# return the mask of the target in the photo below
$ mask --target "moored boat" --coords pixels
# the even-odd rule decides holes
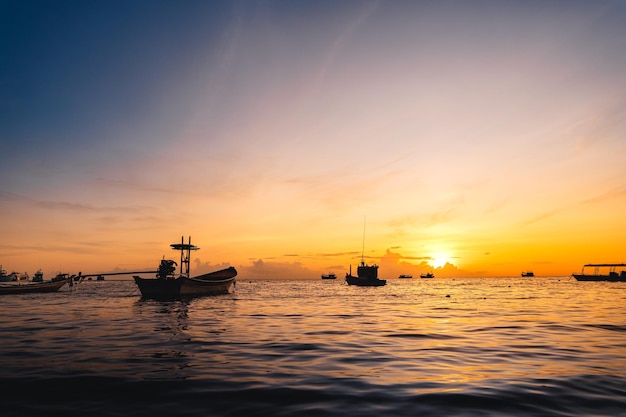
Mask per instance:
[[[365,286],[382,286],[386,285],[386,280],[378,278],[378,265],[366,265],[363,259],[357,269],[357,275],[356,277],[351,274],[351,265],[350,268],[350,272],[346,274],[346,278],[345,279],[348,285]]]
[[[331,272],[332,273],[326,274],[322,274],[321,277],[324,280],[332,280],[336,279],[336,274]]]
[[[40,268],[34,275],[32,279],[32,282],[42,282],[44,281],[43,277],[43,273]]]
[[[189,272],[190,251],[200,249],[192,244],[189,237],[189,242],[185,244],[183,238],[180,243],[170,245],[173,249],[181,251],[180,272],[176,277],[176,261],[162,259],[155,278],[145,278],[135,275],[133,277],[143,297],[155,299],[175,299],[210,295],[227,294],[235,284],[237,272],[235,268],[231,267],[194,277],[190,277]]]
[[[6,270],[2,269],[2,267],[0,264],[0,282],[9,282],[16,281],[18,280],[18,276],[17,272],[12,272],[9,274],[7,274]]]
[[[601,281],[622,282],[626,282],[626,264],[622,263],[611,263],[607,264],[585,264],[582,269],[580,274],[571,274],[577,281]],[[591,274],[586,273],[586,268],[593,268],[593,273]],[[619,272],[616,270],[620,268]]]
[[[382,286],[386,285],[386,280],[378,278],[378,265],[366,265],[364,261],[365,235],[365,223],[364,221],[363,240],[361,263],[357,268],[357,276],[352,276],[351,265],[350,266],[350,271],[346,275],[345,280],[348,285],[363,286]]]
[[[412,277],[412,275],[402,274],[397,278],[402,279],[411,279]]]
[[[433,278],[435,277],[433,273],[431,272],[427,272],[429,273],[424,273],[420,274],[420,278],[427,279]]]
[[[72,280],[76,277],[73,275],[71,276],[67,273],[63,273],[59,272],[55,277],[50,280],[53,281],[63,281]]]
[[[16,284],[4,284],[0,285],[0,295],[31,293],[45,293],[58,291],[62,287],[71,280],[70,278],[63,280],[55,280],[43,282],[33,282],[24,284],[20,283]]]

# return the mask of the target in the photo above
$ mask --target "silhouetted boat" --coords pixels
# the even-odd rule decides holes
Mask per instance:
[[[522,272],[521,275],[523,277],[533,277],[535,276],[533,271],[525,271],[527,272]]]
[[[626,282],[626,264],[622,263],[616,264],[586,264],[584,265],[580,274],[571,274],[577,281],[603,281],[622,282]],[[585,274],[585,268],[594,268],[593,274]],[[622,268],[619,273],[615,270],[618,268]],[[603,268],[607,272],[601,273],[601,272]]]
[[[400,276],[399,274],[399,279],[411,279],[412,277],[412,275],[401,274]]]
[[[32,282],[42,282],[44,281],[43,277],[43,273],[40,268],[34,275],[32,279]]]
[[[433,278],[435,277],[433,273],[431,272],[427,272],[429,273],[424,273],[420,274],[420,277],[425,279],[428,278]]]
[[[351,272],[351,264],[349,273],[346,273],[345,281],[348,285],[365,286],[382,286],[386,285],[386,280],[380,279],[378,277],[378,265],[373,265],[369,266],[365,264],[364,259],[365,231],[365,220],[364,223],[363,239],[362,252],[361,264],[357,267],[357,277],[353,276]]]
[[[6,270],[2,269],[1,265],[0,268],[0,282],[9,282],[16,281],[18,280],[18,276],[17,272],[13,272],[9,274],[7,274]]]
[[[41,293],[56,292],[67,283],[71,281],[71,277],[63,280],[55,280],[44,282],[36,282],[9,284],[4,284],[0,285],[0,295],[31,293]]]
[[[322,279],[327,280],[332,280],[336,279],[336,274],[331,272],[332,273],[326,274],[322,274],[321,277]]]
[[[231,267],[194,277],[189,277],[189,269],[190,251],[200,249],[192,244],[189,237],[189,243],[185,243],[183,238],[180,244],[170,244],[172,248],[181,252],[180,275],[175,275],[176,261],[162,259],[155,278],[143,278],[137,275],[133,277],[143,297],[157,299],[176,299],[209,295],[228,294],[234,285],[237,272],[234,267]]]
[[[386,280],[378,278],[378,265],[373,265],[369,266],[365,264],[363,259],[357,269],[357,276],[352,276],[351,271],[351,265],[350,268],[350,272],[346,274],[346,278],[345,279],[348,285],[365,286],[382,286],[386,285]]]
[[[50,280],[53,281],[74,281],[72,280],[76,277],[73,275],[71,276],[67,273],[63,273],[59,272],[55,277]]]

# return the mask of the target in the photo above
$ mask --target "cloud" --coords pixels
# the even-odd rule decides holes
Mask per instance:
[[[239,275],[242,279],[280,279],[315,278],[318,276],[317,272],[313,272],[306,268],[299,262],[285,263],[287,262],[268,262],[258,258],[249,265],[245,265],[238,267]]]
[[[362,254],[359,252],[355,251],[351,251],[349,252],[345,252],[325,253],[321,253],[317,254],[317,256],[322,257],[335,257],[352,256],[356,256]]]
[[[524,225],[529,225],[540,222],[559,215],[562,213],[572,210],[576,207],[597,204],[617,199],[624,198],[626,195],[626,185],[620,185],[605,192],[597,194],[588,198],[580,200],[571,205],[558,207],[552,210],[546,211],[529,219],[521,224]]]
[[[209,262],[203,262],[200,258],[196,258],[192,260],[194,266],[191,272],[191,276],[195,276],[204,274],[227,268],[232,266],[230,263],[224,262],[217,264],[213,264]]]
[[[427,256],[423,257],[419,257],[405,256],[399,253],[394,252],[390,249],[387,249],[384,255],[378,259],[380,268],[379,275],[383,278],[395,278],[402,274],[408,274],[418,277],[421,273],[434,272],[435,276],[439,278],[454,277],[474,277],[485,276],[485,271],[476,271],[464,270],[448,261],[444,266],[436,268],[431,265],[432,258]],[[408,261],[421,261],[416,264]]]

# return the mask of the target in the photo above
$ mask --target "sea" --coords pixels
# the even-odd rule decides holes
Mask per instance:
[[[142,299],[133,281],[88,281],[52,294],[1,295],[0,346],[0,412],[2,416],[366,416],[626,416],[626,283],[578,282],[568,277],[536,278],[390,279],[385,287],[353,287],[341,280],[238,280],[232,294],[166,302]]]

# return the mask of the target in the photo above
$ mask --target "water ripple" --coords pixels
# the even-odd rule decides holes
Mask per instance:
[[[333,416],[339,414],[359,416],[576,416],[626,416],[626,353],[623,288],[612,284],[584,286],[577,282],[553,280],[456,279],[429,282],[393,280],[385,287],[374,289],[354,288],[339,284],[304,281],[275,281],[238,283],[236,294],[188,301],[160,302],[140,299],[133,282],[98,282],[82,284],[73,292],[3,298],[5,319],[0,324],[0,381],[2,385],[3,415],[127,416],[159,415],[186,416],[212,415],[235,416]]]

